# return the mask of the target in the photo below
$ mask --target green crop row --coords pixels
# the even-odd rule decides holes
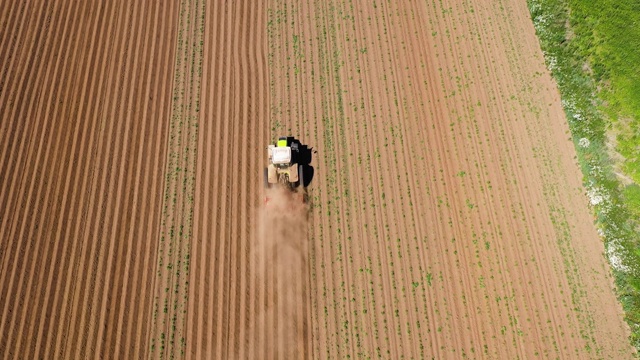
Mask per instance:
[[[150,343],[150,350],[153,357],[164,358],[167,351],[170,358],[185,355],[186,341],[183,333],[188,296],[188,276],[190,264],[190,244],[192,233],[195,179],[196,153],[198,137],[198,122],[200,107],[200,89],[202,73],[203,44],[205,4],[200,0],[183,0],[180,5],[174,72],[172,104],[169,128],[168,147],[162,211],[160,240],[158,246],[157,283],[164,287],[160,296],[154,296],[152,335]],[[197,15],[194,24],[189,19],[193,11]]]

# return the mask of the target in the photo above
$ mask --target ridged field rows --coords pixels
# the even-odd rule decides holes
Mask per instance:
[[[170,93],[176,8],[143,1],[128,5],[118,2],[99,4],[63,1],[26,3],[8,2],[0,4],[0,60],[2,75],[0,82],[0,204],[0,275],[2,279],[0,293],[1,321],[0,358],[146,357],[151,300],[150,271],[157,238],[166,137]]]
[[[263,3],[245,0],[232,2],[207,2],[205,23],[202,95],[196,163],[192,253],[188,284],[189,288],[189,302],[187,312],[187,357],[196,359],[209,358],[219,359],[268,358],[268,349],[273,346],[270,336],[276,332],[274,322],[265,322],[264,308],[267,293],[273,293],[273,287],[256,274],[257,265],[251,262],[259,244],[257,208],[262,204],[262,169],[265,164],[268,124],[265,32],[267,15]]]
[[[581,179],[558,93],[545,65],[525,3],[498,1],[425,1],[287,0],[216,2],[188,0],[166,4],[147,1],[94,3],[66,1],[0,2],[0,335],[0,358],[327,358],[629,358],[626,330]],[[265,224],[261,179],[266,145],[282,135],[294,136],[313,151],[308,176],[309,213],[302,230],[287,231],[286,223]]]

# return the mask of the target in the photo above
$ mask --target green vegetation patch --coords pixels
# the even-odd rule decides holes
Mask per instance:
[[[615,277],[619,298],[625,311],[625,317],[632,331],[631,342],[640,351],[640,245],[639,225],[640,203],[640,187],[634,184],[623,186],[614,173],[620,170],[636,182],[640,183],[640,78],[640,12],[638,0],[528,0],[529,9],[548,67],[558,84],[562,98],[562,104],[570,126],[584,177],[583,181],[591,204],[597,216],[597,227],[605,242],[606,254]],[[616,134],[616,151],[624,157],[623,163],[614,168],[607,148],[608,134]]]
[[[621,169],[636,182],[640,185],[640,36],[640,3],[636,0],[568,0],[570,28],[574,35],[571,41],[578,56],[585,59],[589,65],[588,70],[598,85],[598,96],[602,101],[601,109],[611,121],[614,133],[618,134],[616,149],[625,159]]]

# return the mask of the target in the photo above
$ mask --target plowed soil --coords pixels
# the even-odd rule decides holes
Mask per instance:
[[[0,5],[0,162],[0,358],[139,358],[147,352],[153,288],[149,280],[153,275],[160,223],[158,213],[162,203],[162,192],[176,35],[177,5],[163,6],[153,2],[6,1]]]
[[[586,197],[556,87],[546,69],[525,2],[487,1],[215,1],[185,0],[164,5],[149,1],[63,2],[1,2],[0,12],[0,358],[329,358],[632,358],[633,351]],[[265,147],[283,135],[293,135],[312,150],[306,201],[286,191],[262,189],[262,170],[267,161]]]

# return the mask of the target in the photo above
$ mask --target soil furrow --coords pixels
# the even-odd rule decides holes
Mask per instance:
[[[41,227],[42,233],[36,234],[37,238],[47,239],[50,235],[56,233],[50,241],[51,246],[55,245],[52,251],[44,250],[50,254],[47,265],[39,264],[40,266],[44,265],[43,275],[47,275],[46,282],[43,277],[38,283],[47,285],[44,290],[35,286],[29,286],[38,294],[44,294],[40,299],[47,301],[38,303],[33,307],[42,313],[36,312],[35,319],[45,319],[39,325],[38,334],[28,335],[29,338],[35,339],[35,343],[30,344],[34,353],[29,352],[29,357],[43,357],[40,347],[44,342],[45,346],[51,340],[50,323],[55,323],[58,312],[53,300],[57,300],[56,290],[60,282],[57,277],[59,268],[63,273],[67,259],[61,259],[66,252],[67,241],[62,244],[54,239],[67,238],[51,228]],[[52,202],[56,204],[53,210],[46,212],[46,216],[52,220],[51,224],[65,224],[68,219],[64,214],[64,210],[69,206],[64,205],[68,193],[66,180],[70,173],[72,163],[66,154],[70,154],[72,143],[69,138],[74,138],[79,126],[77,123],[69,122],[54,126],[52,130],[61,132],[65,136],[61,139],[60,150],[54,150],[53,154],[59,154],[61,163],[54,165],[53,177],[58,181],[53,193],[53,198]],[[60,111],[63,115],[59,118],[74,118],[75,104],[71,101],[64,101],[65,105]],[[78,67],[77,56],[78,42],[71,41],[69,58]],[[77,72],[77,68],[66,69],[61,76],[67,81],[73,82],[75,80],[68,74]],[[79,24],[71,22],[70,33],[79,33],[78,28]],[[66,92],[61,94],[62,99],[74,99],[75,95]],[[75,7],[73,13],[68,14],[69,17],[77,17],[77,12],[83,9]],[[69,86],[67,90],[73,92],[76,88]],[[64,176],[63,169],[67,169],[68,173]],[[65,189],[60,188],[65,181]],[[31,298],[31,294],[26,296]]]
[[[27,162],[28,150],[37,144],[32,144],[29,140],[33,138],[36,130],[37,117],[28,117],[19,122],[15,111],[20,111],[15,105],[4,110],[0,109],[0,114],[3,114],[2,119],[13,120],[11,130],[7,132],[7,139],[1,143],[5,146],[2,152],[2,173],[9,175],[4,182],[0,194],[0,203],[5,204],[0,215],[0,239],[9,239],[7,231],[11,231],[12,227],[15,223],[19,212],[25,208],[19,208],[21,196],[25,194],[19,190],[28,185],[23,184],[34,165]],[[15,71],[22,74],[18,77],[22,82],[14,85],[20,89],[24,89],[28,86],[25,76],[31,76],[35,74],[19,68]],[[3,251],[0,263],[1,274],[5,275],[6,260],[14,257],[7,257]],[[37,41],[33,40],[32,45],[28,47],[29,51],[33,51]],[[46,10],[45,4],[41,4],[40,13]],[[22,26],[13,26],[17,30],[22,30]],[[15,99],[9,101],[5,100],[6,103],[14,103]],[[18,141],[22,138],[26,138],[24,142]],[[42,26],[43,19],[37,25]],[[19,91],[18,95],[26,95]],[[25,21],[25,27],[30,23]],[[36,108],[32,105],[29,110]],[[27,115],[33,115],[29,111]]]
[[[117,22],[145,26],[151,25],[136,14],[117,11],[134,9],[115,6],[67,3],[51,4],[40,2],[29,8],[16,4],[2,10],[12,9],[17,20],[29,17],[1,40],[14,42],[17,51],[8,60],[13,64],[7,71],[11,86],[2,96],[23,94],[4,113],[12,119],[26,117],[34,120],[3,122],[3,130],[10,130],[15,141],[3,142],[2,161],[13,169],[3,192],[3,213],[10,211],[11,218],[1,217],[3,238],[10,237],[16,241],[2,244],[3,262],[3,343],[10,347],[9,354],[27,357],[45,357],[92,353],[98,347],[114,349],[119,342],[109,336],[97,341],[97,321],[112,327],[121,308],[116,305],[101,321],[98,301],[104,304],[117,300],[131,302],[127,294],[137,292],[123,283],[126,258],[121,239],[130,226],[143,226],[129,220],[137,218],[132,212],[153,212],[133,206],[130,184],[137,155],[132,147],[138,147],[142,129],[136,109],[149,103],[137,93],[144,59],[122,58],[123,33],[128,29],[117,26]],[[153,38],[148,32],[133,31],[128,39],[130,48],[146,54]],[[103,206],[120,208],[122,212],[107,211]],[[114,277],[104,273],[110,264]],[[129,123],[116,121],[118,117],[129,118]],[[98,254],[113,256],[110,263]],[[110,248],[118,251],[112,255],[104,252]],[[106,285],[96,292],[96,282]],[[101,27],[100,35],[89,29]],[[101,19],[108,20],[102,28],[99,24]],[[8,261],[9,257],[25,261]],[[111,67],[110,61],[121,62]],[[112,190],[111,198],[104,194]]]
[[[4,90],[8,85],[11,92],[15,82],[11,80],[17,76],[19,80],[21,68],[15,69],[16,62],[20,57],[20,48],[16,49],[16,45],[21,38],[20,33],[31,23],[31,19],[19,18],[15,12],[19,11],[22,16],[28,16],[24,10],[25,4],[18,8],[18,2],[12,2],[14,11],[9,18],[4,29],[12,29],[3,34],[1,48],[3,53],[6,48],[7,53],[0,56],[0,64],[3,64],[2,73],[0,77],[0,111],[2,115],[0,123],[0,169],[3,169],[0,180],[0,204],[6,204],[7,196],[11,194],[9,184],[19,178],[20,168],[16,169],[16,165],[20,165],[21,161],[11,160],[17,151],[12,149],[19,144],[19,139],[25,138],[24,131],[27,126],[29,117],[25,118],[24,121],[8,121],[13,118],[8,115],[16,106],[8,106],[13,104],[16,99],[6,98],[8,91]],[[6,226],[5,219],[11,215],[10,206],[5,206],[0,209],[0,238]],[[44,16],[40,16],[42,23]],[[35,41],[31,41],[35,47]],[[45,3],[39,6],[44,7]]]
[[[70,269],[66,271],[66,276],[64,280],[65,288],[58,299],[64,304],[59,319],[58,327],[54,332],[54,345],[45,349],[44,358],[50,358],[52,352],[57,356],[64,357],[66,344],[69,339],[68,335],[71,323],[72,306],[75,292],[76,281],[80,262],[76,254],[81,253],[84,246],[83,240],[79,235],[80,224],[86,215],[86,210],[82,189],[86,189],[88,176],[74,177],[73,173],[87,174],[92,158],[86,155],[92,147],[93,132],[97,122],[90,117],[89,112],[91,108],[90,101],[92,92],[87,88],[92,78],[91,64],[95,64],[96,54],[96,48],[95,44],[97,33],[96,28],[103,18],[99,16],[100,20],[94,23],[94,31],[88,32],[92,35],[85,50],[90,55],[90,60],[82,73],[84,80],[81,87],[79,87],[82,98],[77,114],[77,118],[86,118],[92,120],[84,122],[81,132],[74,139],[74,149],[78,141],[82,142],[73,153],[74,162],[78,162],[79,169],[66,175],[67,179],[73,178],[72,195],[70,202],[71,214],[68,221],[69,228],[74,224],[69,236],[73,241],[72,250],[68,256],[71,262]],[[85,113],[85,104],[87,109]]]
[[[99,324],[105,324],[99,329],[97,337],[102,340],[97,344],[96,353],[103,357],[114,358],[115,346],[121,345],[114,340],[115,333],[116,317],[120,310],[118,301],[122,295],[122,280],[127,260],[124,253],[124,246],[126,246],[124,231],[132,226],[132,210],[130,178],[132,171],[131,166],[136,162],[132,151],[136,146],[137,128],[136,124],[141,124],[131,115],[132,98],[134,91],[138,90],[134,82],[137,77],[136,61],[138,57],[137,51],[140,47],[137,44],[141,32],[139,28],[142,2],[139,2],[129,10],[130,23],[122,29],[128,34],[123,60],[124,66],[121,82],[123,88],[118,99],[118,108],[116,112],[116,116],[123,119],[123,130],[118,132],[125,135],[120,137],[118,148],[122,150],[116,163],[118,167],[117,190],[113,195],[116,201],[114,208],[119,210],[110,216],[112,220],[111,237],[113,246],[108,252],[109,261],[107,267],[103,299],[107,300],[101,307]]]
[[[12,338],[13,330],[21,329],[30,322],[28,305],[32,299],[26,297],[26,292],[31,289],[30,285],[39,272],[36,265],[46,260],[47,250],[50,243],[41,244],[45,241],[41,236],[35,237],[33,231],[41,231],[49,225],[50,218],[42,215],[53,205],[48,199],[52,188],[43,186],[50,183],[55,187],[56,179],[49,179],[50,168],[55,168],[52,163],[60,158],[51,158],[56,153],[46,151],[51,147],[57,148],[59,144],[60,132],[52,134],[46,126],[39,131],[48,135],[45,146],[39,146],[35,156],[35,172],[34,177],[40,181],[32,181],[27,196],[29,205],[33,201],[37,201],[36,212],[22,215],[22,218],[18,218],[16,229],[17,233],[8,234],[10,238],[21,239],[29,239],[30,248],[34,249],[34,256],[29,257],[26,262],[21,263],[24,267],[17,266],[13,268],[11,284],[17,276],[15,291],[9,291],[16,296],[21,306],[13,310],[15,314],[19,314],[16,320],[20,320],[19,327],[15,326],[8,331],[8,337]],[[56,63],[54,75],[58,79],[63,69]],[[16,348],[20,352],[20,341],[25,337],[16,337],[17,343]],[[28,249],[24,248],[15,256],[19,257]],[[30,219],[38,226],[28,226]],[[52,129],[56,125],[48,124]],[[35,199],[31,201],[32,193]],[[58,94],[56,90],[51,93]],[[41,306],[35,309],[41,310]],[[54,108],[54,113],[58,104]],[[27,306],[23,306],[26,301]],[[56,140],[52,140],[55,136]]]

